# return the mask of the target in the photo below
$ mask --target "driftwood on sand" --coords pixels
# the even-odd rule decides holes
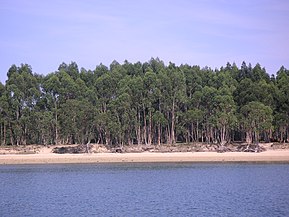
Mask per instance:
[[[88,144],[79,144],[81,145],[73,146],[69,146],[55,147],[52,151],[53,153],[62,154],[77,154],[90,153],[92,147]]]

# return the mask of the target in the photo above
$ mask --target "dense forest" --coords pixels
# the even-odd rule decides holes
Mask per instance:
[[[131,63],[125,60],[123,64],[113,61],[109,67],[102,64],[98,65],[94,70],[79,69],[75,61],[69,64],[63,63],[59,66],[58,70],[44,76],[33,72],[31,66],[24,64],[19,66],[12,65],[6,74],[8,78],[5,84],[0,83],[0,135],[1,145],[52,144],[68,144],[101,143],[111,147],[142,144],[153,145],[202,142],[224,146],[235,141],[241,141],[249,144],[253,143],[273,141],[284,142],[289,142],[289,71],[282,66],[275,76],[269,76],[264,68],[257,64],[253,67],[243,62],[240,68],[233,64],[228,63],[225,67],[213,70],[207,67],[184,65],[177,66],[171,62],[167,65],[156,57],[146,62]]]

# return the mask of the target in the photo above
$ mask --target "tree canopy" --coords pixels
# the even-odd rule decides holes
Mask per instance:
[[[95,70],[80,69],[75,62],[61,64],[56,71],[44,76],[33,72],[32,67],[27,64],[12,65],[6,74],[8,78],[5,84],[0,84],[0,140],[2,145],[51,144],[69,144],[93,142],[106,144],[111,147],[118,146],[140,144],[154,145],[198,142],[217,143],[223,146],[234,141],[243,141],[249,143],[264,141],[270,141],[289,142],[289,70],[282,66],[275,76],[269,76],[259,63],[253,67],[243,62],[240,68],[233,64],[228,63],[223,67],[213,70],[208,67],[202,68],[196,65],[191,66],[186,64],[178,66],[171,62],[167,65],[159,59],[152,58],[146,63],[131,63],[125,60],[123,64],[113,61],[108,68],[102,64],[96,66]]]

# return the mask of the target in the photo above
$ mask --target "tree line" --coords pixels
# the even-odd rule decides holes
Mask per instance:
[[[261,141],[268,141],[289,142],[289,71],[282,66],[275,76],[269,76],[261,65],[257,63],[254,67],[243,62],[239,69],[235,63],[213,70],[208,67],[192,66],[187,64],[178,66],[170,62],[167,66],[159,58],[153,58],[146,62],[131,63],[125,60],[123,64],[113,61],[109,67],[102,64],[96,66],[94,70],[79,69],[75,61],[69,64],[63,63],[59,66],[58,70],[44,76],[33,72],[31,66],[24,64],[11,66],[6,74],[8,78],[5,84],[0,83],[0,137],[1,145],[52,144],[76,144],[92,142],[105,144],[111,147],[117,147],[125,145],[143,144],[150,145],[203,142],[224,145],[237,141],[245,142],[249,144]]]

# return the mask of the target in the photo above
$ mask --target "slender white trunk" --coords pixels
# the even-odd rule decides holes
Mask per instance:
[[[246,143],[248,144],[252,144],[252,131],[250,130],[249,129],[246,133]]]
[[[175,102],[173,99],[172,110],[172,115],[171,130],[171,143],[174,144],[175,144]]]

